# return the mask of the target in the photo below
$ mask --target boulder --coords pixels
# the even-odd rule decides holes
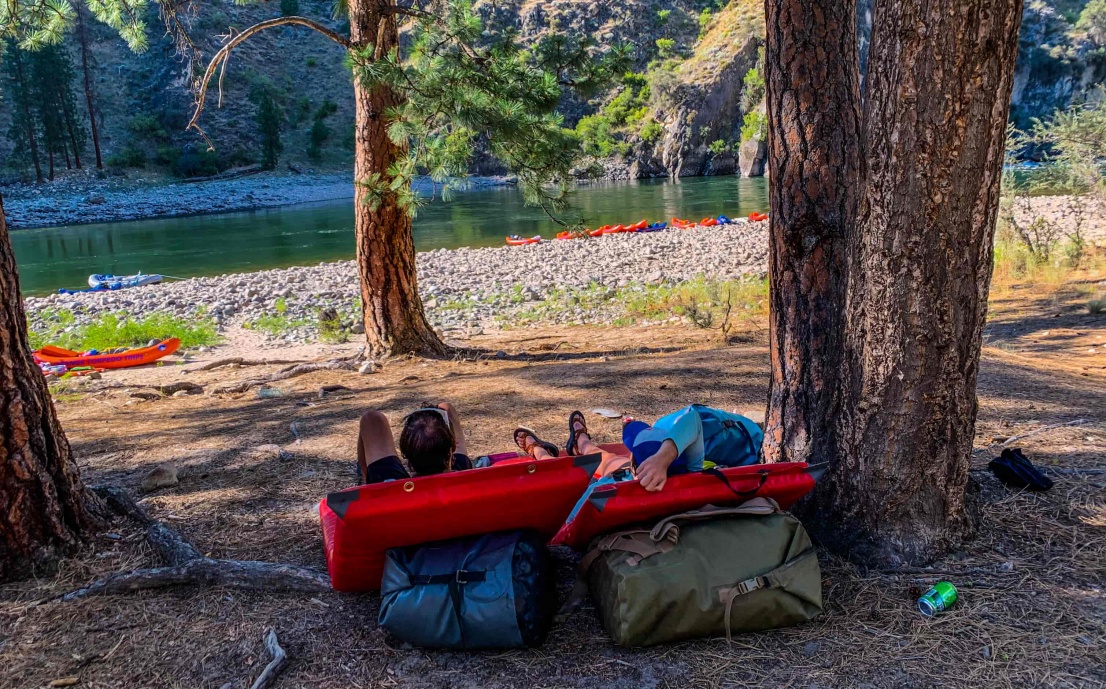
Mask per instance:
[[[151,492],[160,488],[174,486],[179,483],[177,468],[171,464],[162,464],[152,470],[143,478],[140,486],[143,493]]]
[[[758,177],[764,175],[767,155],[767,146],[765,142],[757,139],[750,139],[742,144],[739,150],[739,165],[741,177]]]

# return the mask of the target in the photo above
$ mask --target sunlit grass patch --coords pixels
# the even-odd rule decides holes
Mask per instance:
[[[85,325],[76,325],[76,317],[71,310],[54,310],[40,314],[37,320],[39,325],[29,328],[29,338],[32,349],[38,349],[45,345],[53,345],[76,351],[104,350],[122,347],[144,347],[152,340],[160,340],[173,337],[179,338],[184,348],[216,344],[221,340],[213,320],[204,317],[184,318],[165,313],[154,313],[138,318],[125,317],[114,313],[101,314]]]

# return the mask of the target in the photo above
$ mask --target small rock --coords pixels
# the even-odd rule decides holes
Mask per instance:
[[[985,660],[989,660],[992,655],[992,651],[990,645],[985,645],[981,650],[982,655]]]
[[[180,397],[184,397],[188,396],[192,394],[189,390],[178,390],[172,394],[172,397],[178,398]]]
[[[143,492],[149,492],[161,488],[174,486],[179,483],[177,468],[171,464],[163,464],[150,471],[143,479],[140,487]]]
[[[94,371],[88,374],[88,378],[92,380],[98,380],[102,379],[102,374],[98,371]]]
[[[998,571],[1003,572],[1012,572],[1014,569],[1014,564],[1011,560],[1003,563],[999,566]]]
[[[508,355],[504,350],[500,350],[496,352],[495,357],[498,359],[505,359],[509,356]]]
[[[820,641],[810,641],[803,646],[801,651],[804,656],[810,658],[818,654],[822,649],[822,645]]]
[[[94,193],[89,195],[86,199],[86,203],[94,205],[100,205],[106,203],[106,199],[103,194],[98,193]]]
[[[360,335],[365,333],[365,326],[361,323],[355,323],[351,326],[350,331],[353,335],[354,334]]]
[[[283,450],[279,445],[273,444],[263,444],[250,449],[246,454],[252,459],[260,461],[286,459],[292,456]]]
[[[358,374],[365,375],[372,374],[377,372],[377,367],[374,361],[367,361],[361,365],[358,370]]]

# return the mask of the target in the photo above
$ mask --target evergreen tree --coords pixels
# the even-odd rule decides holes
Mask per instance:
[[[49,178],[54,179],[54,155],[58,154],[65,158],[68,168],[70,150],[74,155],[79,169],[79,155],[87,137],[76,116],[76,104],[72,87],[74,71],[69,54],[62,45],[49,45],[30,53],[32,93],[35,112],[42,135],[42,143],[49,157]]]
[[[12,119],[9,131],[9,138],[14,146],[16,158],[25,164],[29,162],[33,164],[37,182],[41,183],[43,179],[39,157],[37,129],[37,120],[34,115],[32,86],[30,79],[30,54],[17,46],[13,41],[9,40],[5,45],[4,62],[6,81],[5,99],[12,106]]]
[[[283,122],[283,112],[275,99],[271,88],[266,85],[254,89],[253,99],[258,109],[256,119],[258,126],[262,151],[262,166],[266,169],[276,169],[279,156],[283,149],[280,136],[281,127]]]

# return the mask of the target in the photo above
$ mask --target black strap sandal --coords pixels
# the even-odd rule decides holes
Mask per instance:
[[[569,436],[566,445],[566,451],[571,456],[577,456],[578,453],[576,445],[578,432],[590,436],[590,434],[587,429],[586,420],[583,413],[577,409],[571,413],[568,418]],[[577,422],[583,425],[583,428],[578,430],[575,427]]]
[[[552,443],[541,440],[531,428],[520,426],[514,430],[513,435],[514,441],[519,448],[527,455],[533,457],[531,450],[535,447],[541,447],[547,451],[552,457],[556,457],[559,453],[559,448]],[[532,438],[534,442],[528,446],[525,442],[526,437]]]

